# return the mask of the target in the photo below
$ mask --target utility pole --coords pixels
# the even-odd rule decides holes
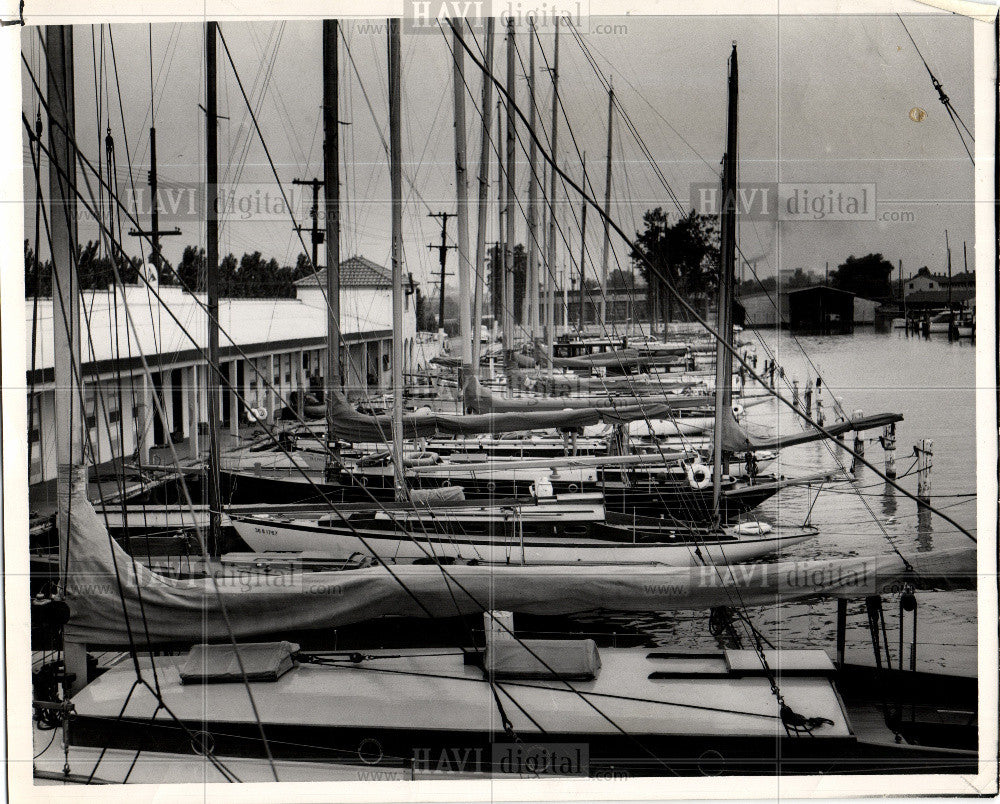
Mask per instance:
[[[451,275],[446,273],[446,262],[447,250],[456,248],[456,246],[446,244],[448,218],[456,217],[453,213],[441,212],[437,213],[430,213],[428,217],[441,219],[441,241],[440,245],[428,244],[428,248],[432,250],[437,249],[439,253],[440,271],[440,289],[439,300],[438,329],[444,331],[445,284],[446,276]]]
[[[155,126],[150,126],[150,168],[147,174],[147,182],[150,188],[151,200],[151,228],[147,231],[139,229],[129,229],[129,235],[135,237],[147,237],[151,240],[152,252],[152,261],[157,273],[157,280],[159,280],[161,265],[163,261],[159,242],[160,236],[172,236],[181,234],[181,230],[176,227],[170,230],[160,230],[159,226],[156,143],[156,131]]]
[[[291,180],[293,185],[311,187],[313,199],[310,215],[312,221],[311,234],[311,264],[314,271],[318,270],[318,246],[324,242],[325,232],[319,228],[318,212],[319,204],[319,193],[324,184],[323,180],[315,178],[310,180],[298,179]],[[294,230],[298,233],[304,232],[304,227],[295,225]]]

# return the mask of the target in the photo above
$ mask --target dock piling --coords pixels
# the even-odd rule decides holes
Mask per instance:
[[[918,480],[917,489],[917,495],[919,501],[929,504],[931,487],[930,474],[932,464],[933,450],[932,452],[933,441],[929,439],[923,439],[915,448],[916,455],[918,460],[917,471]]]
[[[882,443],[884,454],[884,469],[886,476],[890,479],[896,479],[896,473],[895,459],[896,447],[895,423],[886,426],[883,430]]]

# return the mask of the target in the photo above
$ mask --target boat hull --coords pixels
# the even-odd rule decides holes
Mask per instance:
[[[233,525],[244,542],[255,552],[294,551],[345,558],[360,553],[385,561],[407,562],[446,558],[508,564],[585,563],[618,564],[662,564],[672,566],[701,566],[706,563],[723,564],[750,561],[802,542],[814,536],[816,531],[798,529],[788,532],[776,530],[764,535],[720,538],[717,534],[672,541],[626,543],[588,538],[525,537],[519,533],[516,520],[498,522],[494,536],[471,536],[461,531],[438,535],[413,526],[409,534],[357,525],[352,528],[323,526],[306,522],[282,522],[274,518],[233,516]]]

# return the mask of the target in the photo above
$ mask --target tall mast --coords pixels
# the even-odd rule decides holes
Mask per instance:
[[[400,23],[398,18],[389,18],[388,22],[389,106],[390,140],[391,215],[391,251],[393,306],[392,367],[393,399],[392,433],[393,439],[393,462],[395,478],[395,497],[398,502],[407,499],[403,464],[402,401],[403,384],[402,371],[402,319],[403,301],[402,256],[401,81]]]
[[[605,186],[604,211],[604,234],[602,258],[601,288],[602,292],[600,302],[600,318],[604,322],[606,311],[606,295],[608,288],[608,274],[610,250],[610,230],[609,226],[610,214],[612,167],[613,108],[614,102],[614,91],[612,86],[609,90]]]
[[[556,264],[556,232],[557,170],[550,170],[550,181],[548,205],[549,209],[549,225],[547,249],[547,266],[544,273],[546,289],[546,334],[548,365],[552,366],[554,347],[554,301],[553,274]],[[558,126],[558,101],[559,19],[557,15],[554,20],[555,25],[554,36],[554,55],[551,73],[553,90],[552,101],[551,136],[551,157],[553,166],[558,164],[557,140]]]
[[[73,33],[71,26],[46,26],[45,47],[48,70],[47,82],[49,147],[53,164],[49,171],[49,190],[53,299],[54,411],[57,469],[57,499],[68,500],[75,470],[81,471],[84,463],[82,434],[85,427],[79,385],[81,378],[75,373],[80,364],[80,304],[74,261],[77,242],[75,116]],[[66,591],[69,556],[69,506],[61,504],[57,507],[60,589]],[[67,672],[76,674],[70,688],[75,692],[86,683],[86,645],[64,641],[64,658]]]
[[[492,119],[492,73],[494,38],[494,17],[488,17],[486,21],[486,45],[485,58],[486,70],[483,76],[481,105],[482,109],[482,124],[480,144],[478,208],[477,226],[475,290],[473,296],[473,325],[475,329],[472,342],[471,363],[474,372],[478,373],[480,362],[480,338],[485,280],[485,262],[490,164],[491,123]]]
[[[472,351],[471,299],[470,286],[468,183],[466,157],[466,137],[464,47],[462,39],[462,28],[463,20],[459,19],[453,26],[453,69],[456,189],[457,219],[457,265],[459,292],[459,322],[460,332],[458,356],[462,365],[468,364]],[[442,283],[442,299],[445,288]]]
[[[724,460],[722,439],[724,419],[732,416],[732,355],[731,351],[733,339],[731,310],[735,260],[735,234],[737,178],[738,70],[737,48],[734,42],[731,54],[728,91],[727,138],[722,181],[723,208],[721,217],[719,294],[718,299],[718,332],[721,338],[717,346],[716,365],[715,414],[713,462],[713,510],[717,520],[721,519],[721,483],[724,472],[728,470],[728,461]]]
[[[495,317],[499,315],[499,321],[495,322],[500,330],[503,353],[505,357],[511,347],[507,325],[506,269],[504,224],[506,191],[506,174],[504,166],[504,147],[498,144],[498,185],[497,208],[497,247],[495,264],[491,266],[492,279],[491,283],[492,305]],[[498,98],[496,106],[498,140],[503,129],[502,114],[503,101]],[[501,298],[494,298],[497,292]]]
[[[952,308],[952,290],[951,286],[952,272],[952,264],[949,239],[948,231],[945,229],[947,261],[948,281],[948,293],[947,297],[948,301],[948,311],[951,312]]]
[[[327,330],[326,400],[328,432],[334,413],[334,393],[341,388],[340,345],[341,341],[340,322],[340,187],[339,164],[339,99],[338,20],[330,19],[322,22],[323,115],[324,139],[324,201],[326,212],[325,226],[326,258]]]
[[[535,33],[533,19],[529,19],[529,70],[528,81],[529,103],[529,192],[527,218],[527,268],[526,272],[529,334],[533,349],[539,332],[538,229],[537,212],[538,196],[537,159],[537,145],[535,139],[536,123],[535,64]]]
[[[581,244],[579,270],[580,292],[579,319],[579,329],[582,334],[585,322],[584,309],[584,299],[585,277],[586,236],[587,202],[584,198],[581,213]],[[581,187],[586,189],[586,151],[582,155],[582,180]],[[604,321],[604,295],[602,291],[601,300],[602,312],[600,321]],[[565,310],[564,315],[568,318],[568,305]],[[565,279],[564,282],[564,299],[565,297]]]
[[[219,343],[219,294],[218,271],[219,258],[218,237],[218,154],[217,79],[216,53],[217,45],[217,22],[207,22],[205,30],[206,79],[206,284],[208,323],[208,352],[207,413],[209,426],[208,494],[210,513],[210,520],[208,549],[210,554],[219,554],[221,532],[221,499],[219,473],[220,455],[219,430],[219,412],[221,385],[222,385]]]
[[[516,163],[515,156],[515,97],[516,93],[515,76],[515,44],[514,21],[512,17],[508,20],[507,47],[507,60],[506,157],[506,168],[507,172],[505,205],[506,209],[505,233],[505,321],[508,328],[508,341],[506,346],[505,363],[511,366],[515,327],[513,303],[515,224],[514,210],[515,200]]]

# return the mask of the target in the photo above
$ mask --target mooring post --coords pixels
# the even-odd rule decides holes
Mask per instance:
[[[798,380],[793,380],[793,405],[797,410],[800,406],[800,397],[799,384]]]
[[[890,479],[896,479],[895,455],[896,449],[895,422],[884,428],[883,432],[882,443],[884,451],[885,460],[884,469],[886,476]]]
[[[816,422],[822,427],[824,424],[823,406],[822,399],[816,399]]]
[[[917,453],[918,462],[917,477],[918,475],[917,492],[918,500],[925,503],[929,503],[931,487],[930,474],[932,463],[933,452],[932,451],[933,441],[929,439],[922,439],[915,449]]]
[[[836,646],[837,666],[842,669],[845,663],[846,643],[847,605],[847,598],[837,598]]]
[[[864,456],[865,448],[865,443],[863,435],[860,431],[855,431],[853,446],[853,451],[860,456]],[[863,410],[857,408],[852,415],[852,419],[859,419],[863,417]]]
[[[812,404],[813,392],[811,383],[807,381],[804,393],[805,409],[806,415],[811,417],[812,413]]]

